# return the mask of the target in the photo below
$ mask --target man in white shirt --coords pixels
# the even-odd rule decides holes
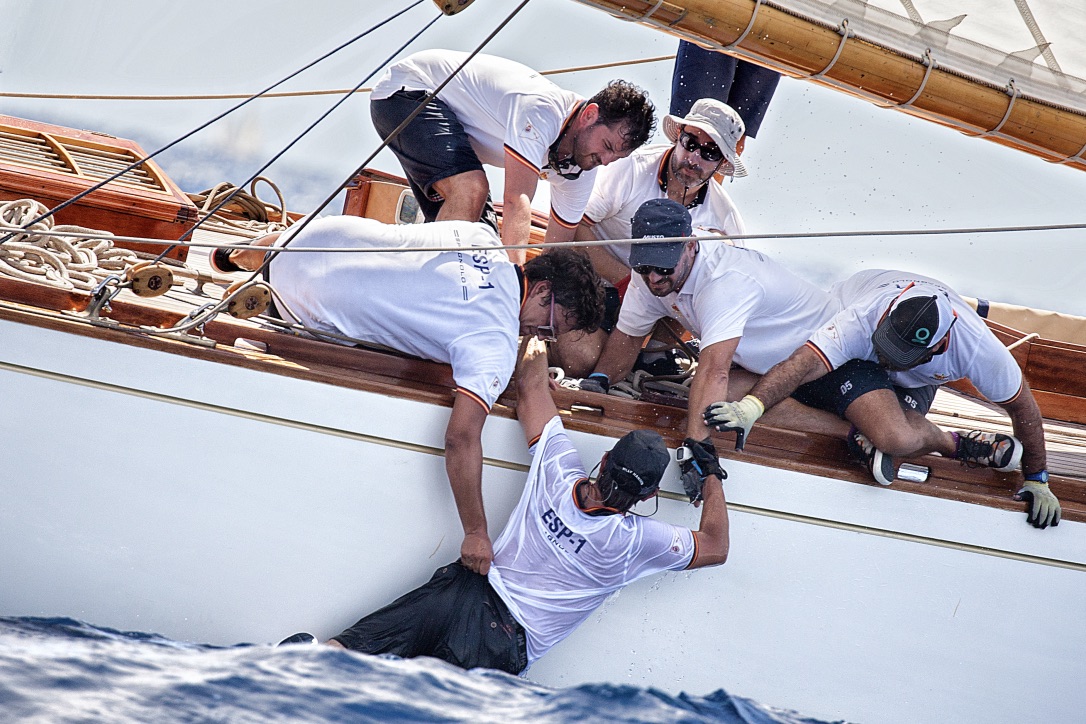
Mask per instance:
[[[300,226],[256,240],[257,248],[216,255],[216,264],[221,270],[256,269],[265,261],[266,247],[292,244],[297,248],[327,248],[329,252],[278,252],[267,267],[268,280],[277,293],[277,310],[284,318],[301,323],[319,337],[320,331],[343,335],[451,365],[457,388],[445,439],[446,468],[465,534],[461,554],[465,566],[485,575],[493,557],[481,491],[482,459],[481,432],[491,406],[506,387],[516,364],[518,335],[551,338],[569,329],[594,328],[602,317],[603,291],[599,279],[585,258],[569,249],[553,249],[519,267],[510,262],[493,228],[479,222],[451,221],[417,225],[390,225],[350,215],[314,219],[299,232]],[[389,250],[378,254],[362,250],[376,248]],[[419,247],[444,251],[410,251]]]
[[[985,465],[1004,472],[1015,469],[1021,459],[1025,482],[1014,498],[1031,502],[1028,521],[1040,528],[1059,524],[1060,505],[1049,489],[1041,412],[1015,359],[976,313],[956,292],[937,280],[903,271],[868,270],[854,275],[830,290],[844,307],[783,362],[773,367],[741,401],[713,403],[705,412],[706,425],[737,431],[737,448],[763,412],[789,395],[809,405],[830,411],[853,423],[849,447],[867,463],[877,481],[889,486],[897,475],[892,457],[936,452],[970,465]],[[997,433],[944,431],[925,418],[938,385],[967,378],[985,397],[1004,408],[1011,419],[1016,437]]]
[[[391,653],[405,657],[431,655],[465,668],[484,666],[519,674],[588,618],[607,598],[633,581],[664,571],[693,569],[725,563],[729,546],[728,517],[715,450],[698,452],[707,470],[698,532],[628,513],[636,503],[654,498],[670,458],[660,434],[642,429],[625,435],[600,462],[600,476],[593,481],[567,436],[550,393],[545,346],[531,339],[517,368],[518,415],[533,458],[522,497],[497,541],[494,562],[487,577],[473,575],[457,562],[438,569],[428,583],[362,619],[327,643],[367,653]]]
[[[715,176],[742,177],[748,173],[735,148],[744,133],[744,122],[733,109],[721,101],[708,98],[696,101],[686,117],[664,116],[663,131],[672,144],[643,146],[627,157],[599,170],[584,217],[575,235],[576,241],[631,239],[631,221],[638,208],[647,200],[669,198],[685,206],[690,213],[695,236],[739,235],[746,232],[739,211]],[[562,367],[569,376],[582,377],[591,372],[614,325],[619,300],[625,292],[630,276],[630,243],[621,241],[610,245],[585,247],[585,251],[602,277],[615,288],[609,289],[608,310],[611,315],[600,330],[590,335],[573,334],[562,337],[552,349],[552,362]]]
[[[624,380],[657,320],[667,317],[675,319],[701,341],[698,369],[689,388],[689,411],[700,411],[711,402],[727,398],[732,361],[749,371],[760,375],[785,358],[840,307],[831,296],[755,250],[693,240],[634,244],[630,258],[634,273],[621,308],[617,326],[610,335],[594,372],[581,383],[581,389],[605,393],[611,381]],[[691,216],[681,204],[669,199],[653,199],[642,204],[633,218],[632,238],[690,237]],[[709,438],[700,414],[696,412],[687,419],[687,436],[695,440]]]
[[[371,95],[371,114],[375,127],[399,159],[427,221],[456,219],[474,221],[483,218],[490,188],[482,164],[505,168],[502,239],[506,245],[528,244],[532,201],[540,178],[551,184],[551,212],[545,241],[571,241],[592,189],[596,168],[626,156],[647,141],[654,128],[654,109],[642,90],[624,81],[614,81],[589,100],[560,88],[525,65],[494,56],[478,55],[453,76],[468,54],[446,50],[426,50],[397,62],[378,80]],[[394,130],[416,109],[422,99],[452,75],[452,80],[396,138],[390,138]],[[515,261],[523,260],[523,251],[510,252]]]

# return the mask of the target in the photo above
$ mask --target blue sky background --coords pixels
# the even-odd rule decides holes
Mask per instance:
[[[1086,175],[795,79],[784,79],[761,130],[743,156],[752,176],[727,185],[753,233],[778,233],[1082,223]],[[256,91],[409,4],[406,0],[312,0],[304,4],[286,0],[172,3],[142,0],[60,1],[0,0],[0,92],[147,94],[243,93]],[[900,268],[937,276],[968,295],[1086,315],[1086,297],[1079,290],[1086,268],[1082,251],[1086,233],[1079,231],[923,237],[757,241],[753,243],[822,286],[865,268]],[[569,0],[533,0],[486,49],[543,70],[672,54],[678,41],[658,32],[615,19]],[[195,191],[222,180],[241,181],[335,101],[331,96],[260,100],[163,157],[163,166],[186,190]],[[0,111],[134,138],[151,151],[231,105],[223,101],[36,101],[0,98]],[[355,96],[268,172],[286,190],[291,208],[308,211],[373,150],[379,142],[368,118],[368,98]],[[438,12],[429,1],[290,83],[290,90],[346,88],[360,81]],[[480,0],[458,16],[441,19],[406,51],[436,47],[472,50],[516,5],[509,0]],[[589,96],[612,78],[623,77],[645,87],[662,112],[669,106],[670,61],[553,77],[557,83]],[[373,166],[399,173],[397,162],[386,151]],[[492,174],[493,186],[501,192],[501,173]]]

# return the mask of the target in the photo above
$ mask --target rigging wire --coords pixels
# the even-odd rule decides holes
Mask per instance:
[[[484,47],[520,13],[531,0],[523,0],[504,20],[478,45],[452,73],[423,98],[418,105],[377,147],[363,162],[340,183],[338,187],[321,202],[316,208],[297,224],[292,227],[292,234],[280,247],[269,247],[270,252],[265,254],[264,261],[251,275],[245,284],[254,282],[270,264],[282,249],[288,245],[324,208],[334,200],[336,196],[348,186],[355,176],[361,173],[375,159],[377,155],[409,125],[452,79],[456,77],[466,65],[480,53]]]
[[[77,194],[24,225],[24,229],[51,217],[56,213],[139,166],[222,119],[273,89],[283,84],[363,38],[422,3],[425,0],[416,0],[415,2],[361,33],[357,35],[259,92],[216,116],[145,157],[140,159],[87,189]],[[15,236],[15,231],[0,238],[0,244],[4,244]]]
[[[250,98],[250,94],[239,93],[223,94],[169,95],[144,94],[140,95],[60,94],[11,92],[0,92],[0,98],[32,99],[37,100],[85,100],[108,101],[183,101],[206,100],[228,100]],[[539,74],[545,76],[607,69],[675,60],[676,55],[667,55],[633,59],[539,71]],[[373,90],[368,87],[350,89],[329,89],[302,91],[290,91],[259,94],[260,99],[305,97],[324,95],[337,95],[350,92],[367,93]]]
[[[832,238],[851,238],[954,235],[1086,230],[1086,223],[987,227],[966,227],[931,229],[860,230],[844,231],[762,233],[641,239],[614,239],[547,243],[546,248],[575,248],[627,244],[657,243],[663,241],[680,241],[694,238],[701,241],[724,240],[802,240]],[[369,253],[426,252],[448,251],[447,247],[399,247],[391,249],[377,248],[326,248],[283,246],[276,249],[287,252]],[[80,234],[52,231],[53,236],[67,236],[91,239],[108,239],[159,246],[164,240],[155,238],[112,235]],[[232,250],[252,250],[252,245],[189,241],[186,245],[195,248],[227,249]],[[502,249],[540,249],[540,244],[503,245]],[[487,250],[495,247],[470,246],[457,248],[463,250]],[[268,246],[269,251],[276,250]]]
[[[178,242],[183,241],[192,234],[219,211],[226,206],[247,186],[255,181],[262,173],[313,130],[341,105],[351,98],[356,90],[437,22],[443,15],[439,13],[427,24],[398,48],[364,77],[355,88],[346,93],[263,165],[249,176],[249,178],[224,197],[190,228],[178,238]],[[178,246],[175,242],[163,250],[154,261],[160,261]]]

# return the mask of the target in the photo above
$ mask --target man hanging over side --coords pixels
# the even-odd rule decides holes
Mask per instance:
[[[545,347],[535,339],[527,341],[517,373],[518,416],[533,458],[522,496],[497,542],[494,564],[486,578],[473,575],[458,562],[439,568],[428,583],[364,618],[327,642],[365,653],[390,653],[405,657],[433,656],[465,668],[484,666],[518,674],[568,636],[610,596],[632,582],[663,571],[701,568],[725,563],[729,546],[728,516],[715,451],[696,451],[705,474],[700,529],[695,531],[629,513],[634,504],[654,498],[670,458],[660,434],[638,429],[622,437],[599,463],[600,476],[593,480],[565,431],[550,393]]]

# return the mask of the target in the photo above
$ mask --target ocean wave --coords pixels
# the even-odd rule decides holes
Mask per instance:
[[[150,633],[116,631],[65,618],[0,618],[0,708],[5,719],[26,722],[148,721],[165,722],[520,722],[726,722],[732,724],[818,724],[816,720],[719,691],[703,697],[666,694],[655,689],[597,683],[555,690],[490,669],[464,671],[432,658],[405,660],[390,656],[375,657],[323,646],[270,646],[241,644],[230,647],[183,643]]]

